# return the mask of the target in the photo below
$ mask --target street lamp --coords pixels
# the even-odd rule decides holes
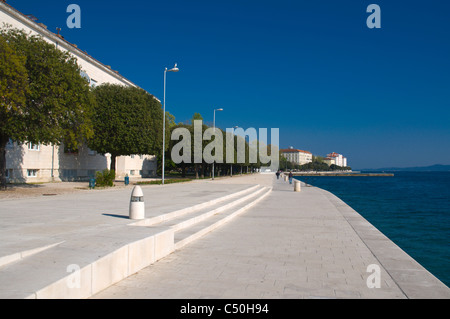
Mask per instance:
[[[213,129],[215,135],[215,112],[218,111],[223,111],[223,109],[221,108],[217,109],[214,109],[213,124]],[[213,160],[212,167],[212,178],[214,181],[214,163],[215,163]]]
[[[232,177],[233,175],[233,165],[234,159],[233,157],[233,162],[231,164],[230,176]],[[235,126],[234,125],[233,130],[239,128],[239,126]],[[233,135],[233,139],[234,141],[234,137]],[[234,158],[234,153],[233,156]],[[234,136],[234,133],[233,134]]]
[[[166,89],[166,73],[169,72],[178,72],[179,70],[177,66],[176,62],[173,68],[169,70],[165,67],[164,74],[164,87],[163,106],[163,140],[162,159],[162,185],[164,185],[165,169],[165,118],[166,120],[165,111]]]

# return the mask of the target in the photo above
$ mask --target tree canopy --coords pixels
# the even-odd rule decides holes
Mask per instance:
[[[10,138],[20,143],[28,142],[46,144],[59,144],[63,142],[68,145],[75,147],[85,139],[92,135],[92,128],[90,120],[92,107],[94,102],[91,98],[89,84],[80,75],[80,69],[75,58],[70,53],[61,51],[38,36],[30,35],[21,30],[8,28],[1,28],[0,33],[0,69],[1,77],[0,100],[0,181],[3,189],[6,185],[5,173],[6,169],[6,144]]]
[[[26,102],[17,112],[8,114],[8,133],[9,137],[22,142],[26,141],[45,144],[59,144],[63,141],[76,147],[84,138],[92,136],[92,129],[90,118],[93,102],[89,93],[89,84],[80,75],[80,68],[75,58],[69,53],[58,50],[55,46],[45,41],[39,36],[29,35],[22,31],[15,29],[1,29],[0,33],[8,42],[11,48],[15,50],[17,54],[26,58],[25,67],[28,74],[28,89],[25,95]]]
[[[94,88],[93,92],[97,103],[92,120],[94,129],[94,135],[88,142],[88,147],[102,154],[111,153],[111,170],[115,170],[115,162],[117,156],[123,156],[135,154],[158,154],[162,152],[163,111],[159,102],[150,94],[142,89],[134,87],[127,87],[115,84],[103,84]],[[166,132],[166,138],[171,136]],[[166,127],[168,127],[166,118]]]
[[[14,114],[19,114],[24,113],[26,105],[26,95],[28,92],[28,73],[25,65],[26,61],[26,57],[18,54],[15,50],[13,50],[4,36],[0,35],[0,112],[2,119],[6,119],[8,114],[9,118]],[[12,135],[7,131],[11,128],[3,124],[0,129],[3,134]]]
[[[230,132],[224,131],[217,127],[215,129],[218,135],[222,135],[222,140],[221,149],[214,148],[212,144],[215,140],[215,135],[211,135],[211,139],[204,139],[205,131],[212,128],[202,122],[203,118],[200,113],[194,113],[190,121],[186,123],[179,123],[171,128],[171,135],[170,148],[167,154],[169,159],[173,155],[183,159],[180,163],[175,164],[171,160],[169,168],[166,160],[166,170],[170,170],[179,171],[184,178],[188,170],[193,171],[196,178],[203,177],[211,173],[212,165],[208,164],[203,156],[201,163],[195,163],[194,155],[195,153],[194,120],[202,121],[201,130],[202,144],[197,146],[200,147],[200,151],[204,155],[205,149],[211,150],[211,155],[214,157],[220,156],[215,160],[215,176],[219,176],[225,174],[230,174],[234,171],[242,172],[242,168],[245,167],[253,169],[261,166],[258,154],[256,154],[256,163],[250,161],[250,146],[246,139]],[[185,138],[183,130],[189,138],[189,149],[181,148],[179,144]],[[227,148],[227,143],[228,137],[233,143],[233,147]],[[238,157],[239,151],[244,153],[243,158]],[[179,134],[172,134],[177,129]],[[215,154],[220,151],[221,156]],[[243,146],[241,150],[239,144]],[[257,144],[255,150],[257,153]],[[183,153],[188,151],[188,154]]]

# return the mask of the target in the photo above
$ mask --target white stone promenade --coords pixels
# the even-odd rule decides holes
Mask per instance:
[[[300,193],[293,193],[293,185],[269,175],[256,175],[248,177],[215,181],[224,184],[253,181],[273,187],[272,194],[252,208],[229,223],[134,275],[97,294],[95,298],[386,298],[450,298],[450,290],[347,205],[329,192],[313,187],[303,187]],[[369,288],[366,281],[372,273],[366,271],[370,264],[380,265],[380,288]]]
[[[0,298],[288,298],[450,298],[450,290],[347,205],[330,193],[314,187],[302,187],[301,192],[293,192],[293,186],[272,174],[253,174],[253,175],[160,186],[142,186],[146,207],[146,219],[136,222],[128,219],[128,206],[132,187],[108,190],[94,190],[57,196],[22,199],[0,200]],[[369,288],[367,283],[375,284],[373,271],[367,272],[369,264],[380,268],[380,288]]]

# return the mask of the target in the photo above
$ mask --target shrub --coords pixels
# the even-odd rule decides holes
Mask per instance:
[[[110,187],[114,186],[115,175],[115,171],[114,170],[110,170],[106,169],[102,171],[104,172],[96,172],[96,186],[101,187]]]

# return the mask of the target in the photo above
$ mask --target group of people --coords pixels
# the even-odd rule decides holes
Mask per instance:
[[[288,176],[289,180],[289,183],[292,184],[293,175],[292,171],[290,171]],[[278,170],[276,173],[277,178],[278,180],[281,174],[281,170]]]

